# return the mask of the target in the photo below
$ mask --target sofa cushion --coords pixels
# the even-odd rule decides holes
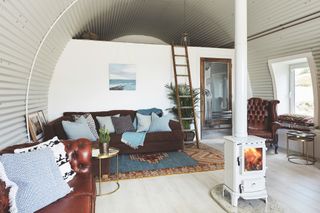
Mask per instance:
[[[111,117],[120,117],[120,114],[116,114],[118,115],[108,116],[97,116],[96,119],[98,120],[99,124],[99,128],[104,128],[108,129],[109,133],[114,133],[115,131],[114,125],[113,125]]]
[[[25,212],[33,212],[38,210],[63,197],[70,192],[70,188],[66,182],[62,178],[58,166],[56,165],[53,153],[48,147],[44,149],[38,150],[31,152],[15,154],[5,154],[0,156],[0,160],[4,165],[8,178],[17,184],[19,189],[16,198],[16,202],[18,211]]]
[[[149,130],[151,122],[151,116],[149,115],[145,115],[138,113],[136,114],[137,122],[137,130],[135,131],[140,132],[145,132],[143,131],[147,132]]]
[[[272,136],[272,132],[264,130],[260,130],[248,129],[248,134],[253,135],[255,135],[266,139],[270,139],[274,138]]]
[[[73,191],[68,194],[67,197],[73,196],[76,195],[91,195],[93,196],[95,192],[95,181],[93,177],[93,175],[90,171],[90,173],[78,173],[75,177],[74,179],[69,182],[68,183],[71,188],[73,188]]]
[[[113,117],[111,118],[115,128],[115,132],[118,134],[121,134],[125,132],[130,132],[135,131],[131,118],[128,114],[127,116],[115,117]]]
[[[15,148],[14,153],[24,153],[42,149],[46,148],[50,148],[53,152],[57,166],[58,166],[61,174],[64,180],[67,182],[73,179],[76,174],[72,169],[70,164],[69,162],[69,158],[65,150],[65,147],[63,143],[59,141],[58,137],[54,137],[53,139],[43,142],[34,146],[24,148],[16,149]]]
[[[92,133],[87,123],[81,123],[66,121],[62,121],[62,125],[64,130],[65,131],[68,138],[69,139],[73,139],[73,140],[81,138],[85,138],[91,141],[96,141],[96,139]]]
[[[97,131],[96,125],[94,120],[91,114],[90,113],[87,113],[82,115],[75,114],[77,115],[73,115],[74,120],[77,122],[87,123],[90,129],[90,130],[96,139],[100,138],[99,137]]]
[[[159,117],[157,114],[153,113],[152,112],[151,119],[151,124],[149,130],[149,132],[156,132],[171,131],[171,129],[169,125],[170,119],[173,117],[169,114],[168,114],[162,117]]]

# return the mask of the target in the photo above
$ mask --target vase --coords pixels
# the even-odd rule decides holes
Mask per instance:
[[[100,143],[100,154],[109,154],[109,143]]]

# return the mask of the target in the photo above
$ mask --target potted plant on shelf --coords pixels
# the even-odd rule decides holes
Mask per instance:
[[[109,154],[109,147],[110,141],[110,137],[108,129],[107,129],[104,127],[99,129],[99,140],[100,154]]]
[[[165,85],[168,91],[167,95],[168,99],[175,105],[173,107],[166,109],[170,112],[175,115],[175,117],[178,119],[177,99],[176,94],[176,86],[171,83]],[[187,96],[191,96],[190,87],[186,84],[178,84],[178,91],[180,96]],[[199,93],[200,95],[200,89],[196,88],[197,89],[193,88],[193,103],[195,107],[197,107],[200,100]],[[189,98],[183,97],[185,98],[180,98],[180,106],[192,106],[192,98],[190,97]],[[188,109],[181,109],[182,118],[183,117],[188,117],[186,118],[193,117],[193,115],[194,117],[192,108]],[[185,132],[184,140],[187,141],[191,141],[193,140],[195,135],[194,131],[189,131]],[[192,120],[182,120],[182,125],[185,130],[190,130],[190,126],[192,122]],[[207,94],[205,90],[204,92],[206,94]]]

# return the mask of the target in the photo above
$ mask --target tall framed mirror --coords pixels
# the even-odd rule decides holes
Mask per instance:
[[[202,139],[208,139],[218,137],[225,135],[231,134],[232,124],[232,100],[231,102],[232,92],[231,59],[205,58],[201,58],[200,87],[201,91],[206,91],[206,95],[202,92],[200,97],[201,101],[201,133]]]

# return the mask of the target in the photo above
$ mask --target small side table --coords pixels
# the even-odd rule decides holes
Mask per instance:
[[[96,158],[99,160],[99,180],[98,178],[99,186],[99,190],[97,196],[107,195],[111,194],[115,192],[120,188],[119,179],[119,158],[118,160],[119,149],[111,147],[109,149],[109,153],[107,154],[102,154],[94,155],[91,157]],[[116,174],[117,178],[116,183],[116,188],[113,190],[109,192],[105,192],[103,193],[101,189],[102,175],[102,162],[101,164],[102,159],[110,159],[112,158],[115,157],[117,158],[116,162]]]
[[[287,134],[287,157],[289,162],[297,164],[309,165],[313,165],[316,161],[315,156],[315,143],[314,141],[316,134],[311,132],[293,131],[289,131]],[[289,144],[290,146],[290,141],[293,141],[302,143],[302,154],[298,154],[290,153],[290,151]],[[312,143],[312,156],[309,156],[308,149],[308,144]],[[305,160],[305,163],[300,163],[294,160],[300,160]]]

